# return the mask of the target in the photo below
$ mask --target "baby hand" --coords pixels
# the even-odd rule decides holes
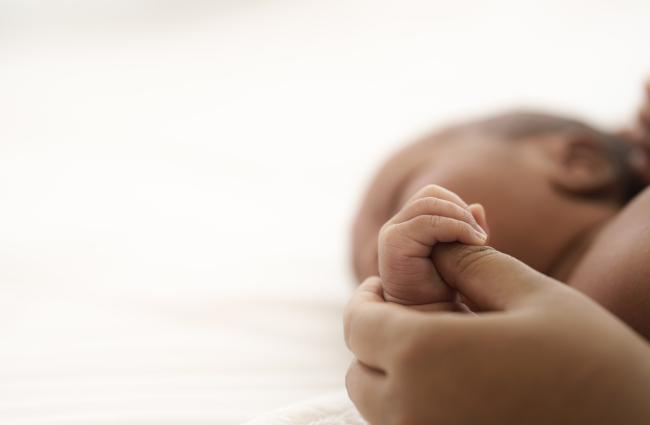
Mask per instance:
[[[428,185],[415,194],[394,217],[387,222],[380,230],[378,247],[379,265],[379,273],[384,286],[384,297],[389,301],[410,305],[428,304],[453,301],[454,293],[439,276],[430,257],[434,244],[441,242],[459,242],[470,245],[484,245],[487,240],[485,213],[482,206],[478,204],[468,205],[456,194],[440,186]]]

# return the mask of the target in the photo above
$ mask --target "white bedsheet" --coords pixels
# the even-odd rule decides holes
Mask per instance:
[[[294,297],[266,295],[256,298],[195,296],[179,293],[172,296],[140,296],[112,291],[75,291],[70,293],[53,290],[34,292],[18,290],[3,292],[2,325],[2,349],[0,353],[0,424],[131,424],[236,424],[269,410],[341,389],[348,357],[342,345],[338,321],[342,300],[328,297]]]

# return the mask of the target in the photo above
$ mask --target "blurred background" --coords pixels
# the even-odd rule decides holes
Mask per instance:
[[[401,144],[429,129],[468,117],[524,106],[572,114],[608,128],[631,122],[650,70],[650,3],[642,0],[456,1],[172,0],[0,0],[0,423],[19,424],[234,424],[281,406],[342,389],[348,358],[341,336],[340,313],[354,283],[349,268],[348,229],[364,187],[381,160]]]

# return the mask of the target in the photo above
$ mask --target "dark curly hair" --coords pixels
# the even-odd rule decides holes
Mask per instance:
[[[618,172],[619,190],[622,202],[626,203],[642,191],[649,183],[634,165],[632,158],[639,153],[637,144],[633,143],[623,134],[607,132],[579,120],[546,113],[527,111],[517,111],[498,115],[458,126],[455,130],[478,132],[483,136],[505,140],[517,140],[537,136],[556,134],[579,134],[588,135],[591,139],[599,141]]]

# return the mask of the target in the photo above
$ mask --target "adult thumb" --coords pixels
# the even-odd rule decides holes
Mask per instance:
[[[550,289],[560,284],[553,279],[540,273],[513,257],[486,246],[472,246],[454,243],[452,244],[439,244],[434,247],[432,257],[439,275],[450,286],[456,289],[475,306],[480,310],[511,310],[527,305],[540,291]]]

